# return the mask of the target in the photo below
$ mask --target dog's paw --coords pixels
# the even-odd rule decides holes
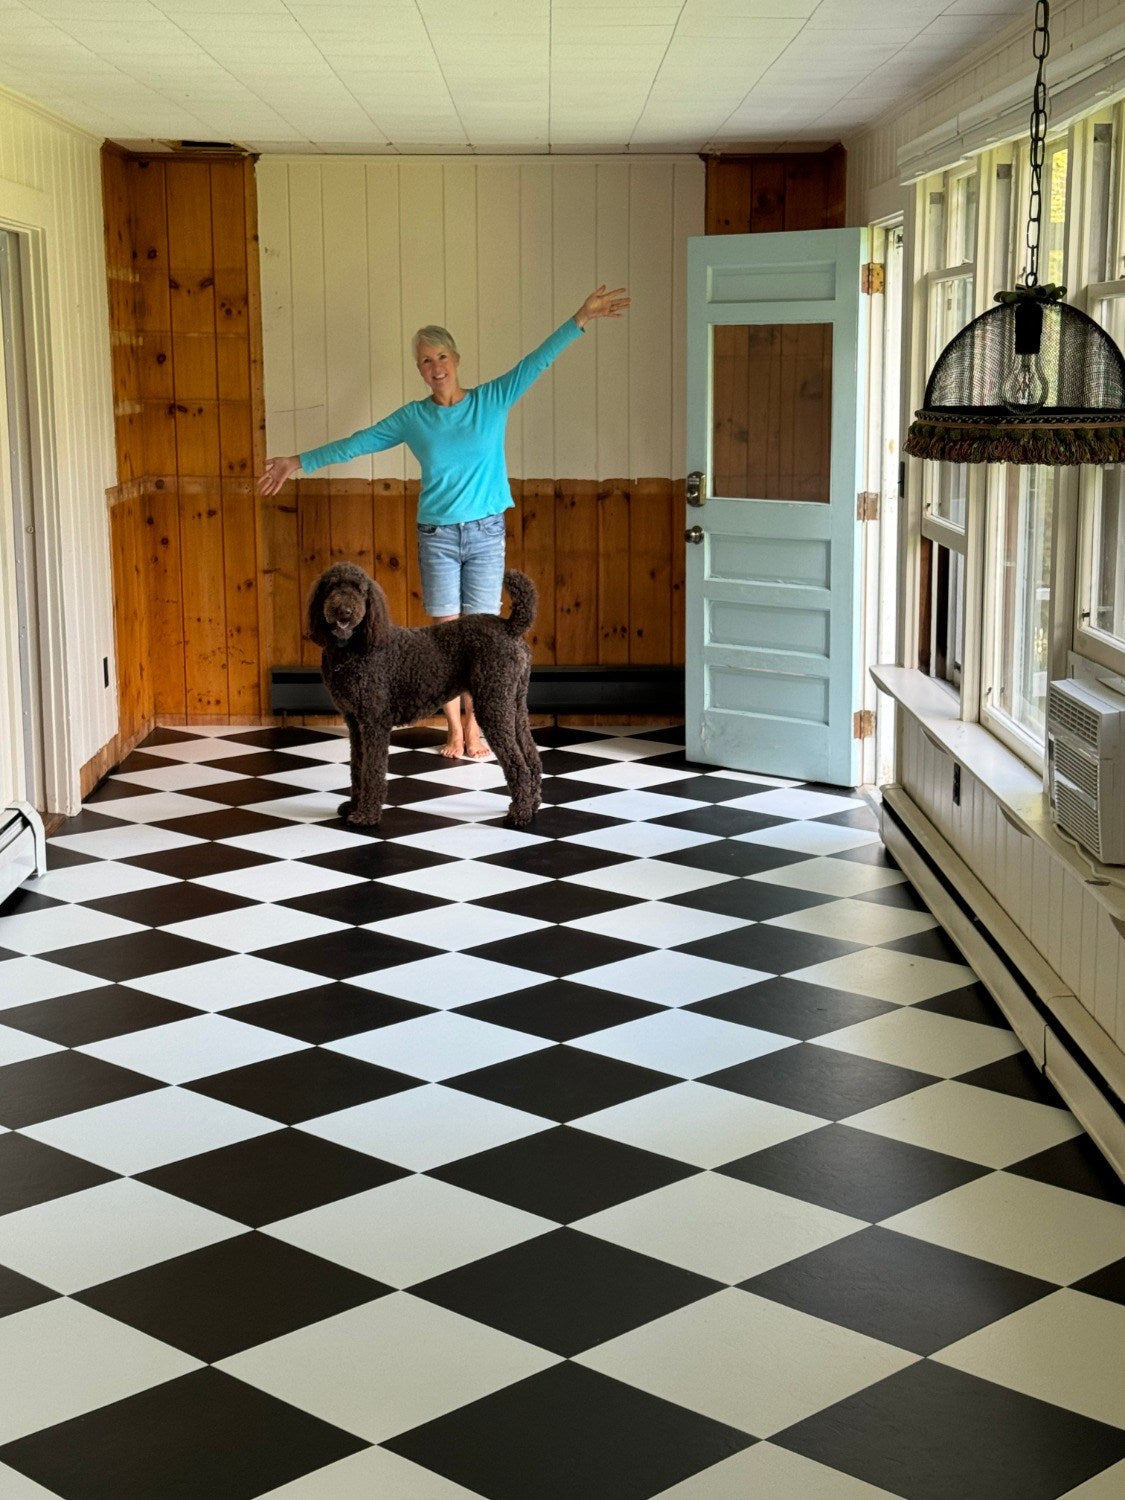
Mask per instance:
[[[337,812],[337,816],[342,819],[349,821],[352,809],[352,802],[350,798],[338,805]]]
[[[377,826],[381,818],[381,809],[373,813],[365,812],[361,809],[352,809],[346,815],[346,820],[350,825],[362,828],[369,828]]]

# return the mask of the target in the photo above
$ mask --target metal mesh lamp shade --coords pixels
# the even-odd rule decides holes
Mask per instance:
[[[1001,462],[1050,465],[1119,462],[1125,460],[1125,359],[1109,335],[1086,313],[1050,297],[1063,289],[1042,287],[999,294],[1003,301],[961,329],[940,355],[929,378],[923,404],[909,430],[904,451],[919,458],[955,462]]]

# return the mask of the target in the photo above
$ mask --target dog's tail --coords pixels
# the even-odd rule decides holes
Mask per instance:
[[[511,611],[505,622],[513,635],[523,636],[536,618],[537,592],[532,580],[520,570],[509,570],[504,573],[503,584],[511,599]]]

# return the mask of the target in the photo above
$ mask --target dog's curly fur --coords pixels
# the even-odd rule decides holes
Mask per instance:
[[[504,573],[504,585],[513,601],[509,617],[475,614],[422,628],[403,628],[391,623],[383,589],[356,564],[339,562],[316,581],[308,602],[308,635],[323,648],[322,671],[330,695],[346,720],[351,746],[352,798],[340,811],[353,825],[368,826],[379,823],[385,798],[388,745],[392,729],[440,712],[442,705],[464,692],[471,693],[476,717],[504,773],[511,798],[509,823],[526,827],[540,804],[541,761],[530,731],[526,704],[532,654],[522,637],[535,617],[536,591],[530,579],[514,569]]]

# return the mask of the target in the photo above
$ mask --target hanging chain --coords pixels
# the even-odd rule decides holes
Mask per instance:
[[[1037,69],[1030,121],[1030,188],[1026,242],[1028,257],[1025,284],[1029,287],[1037,287],[1042,199],[1042,171],[1045,155],[1045,141],[1047,125],[1047,92],[1045,80],[1045,62],[1050,48],[1049,25],[1049,0],[1037,0],[1033,49],[1033,54],[1037,61]]]

